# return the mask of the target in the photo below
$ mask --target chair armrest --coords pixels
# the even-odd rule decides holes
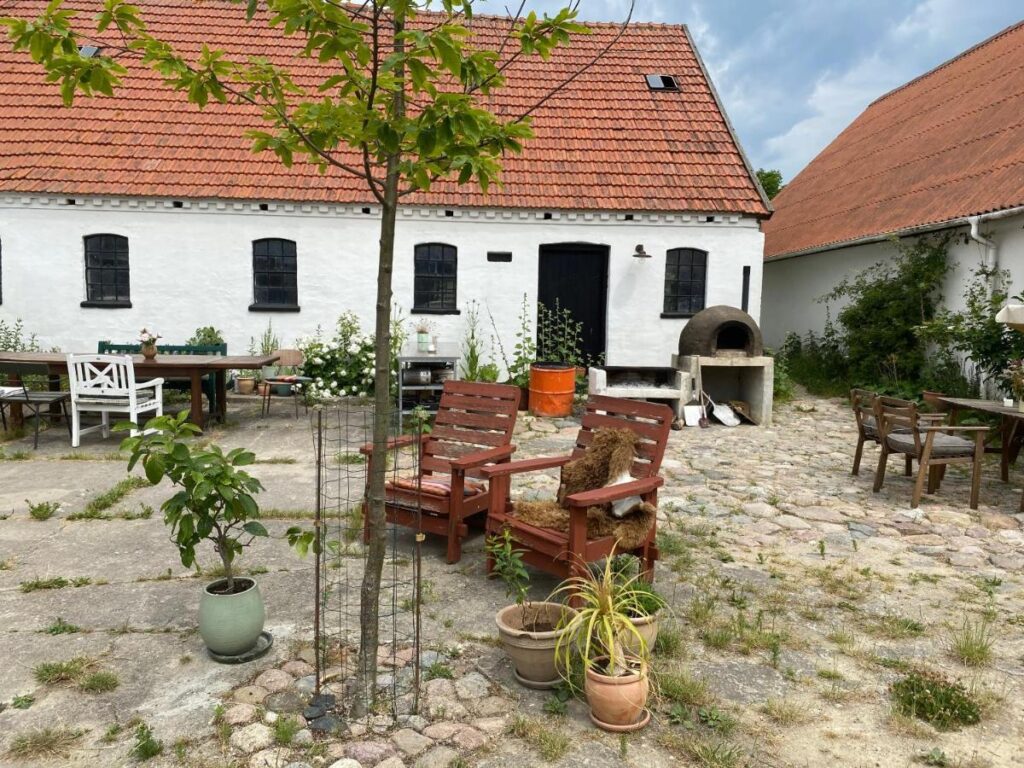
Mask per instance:
[[[918,431],[925,432],[951,432],[955,431],[970,432],[988,432],[990,427],[982,425],[940,425],[942,426],[921,427]]]
[[[481,467],[479,472],[488,478],[517,474],[560,467],[568,463],[572,457],[549,457],[530,459]]]
[[[417,442],[423,442],[429,438],[429,434],[423,434],[418,438],[414,435],[406,435],[388,440],[385,449],[387,452],[397,448],[415,444]],[[374,447],[372,443],[366,443],[358,449],[361,454],[373,456]]]
[[[654,477],[644,478],[593,490],[573,494],[565,498],[565,504],[569,507],[588,507],[608,503],[622,499],[651,492],[664,485],[664,479],[658,475]]]
[[[504,445],[471,453],[456,459],[451,460],[449,463],[452,470],[459,470],[464,471],[469,469],[481,467],[486,464],[510,457],[516,449],[514,445]]]
[[[136,381],[135,388],[136,390],[149,388],[151,387],[160,386],[164,384],[164,378],[157,378],[141,382]]]
[[[936,421],[943,420],[947,418],[948,414],[944,413],[919,413],[917,417],[921,420]]]

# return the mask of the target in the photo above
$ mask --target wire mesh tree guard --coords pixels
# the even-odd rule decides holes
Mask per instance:
[[[316,694],[334,694],[333,710],[347,716],[351,702],[361,693],[374,715],[393,718],[418,711],[420,678],[421,531],[390,524],[386,525],[386,549],[379,593],[379,629],[376,684],[372,690],[369,681],[360,682],[358,653],[361,628],[361,604],[367,549],[364,543],[368,473],[375,415],[373,406],[344,400],[340,405],[316,410],[311,416],[316,465],[317,496],[314,522],[321,544],[316,553],[314,629],[316,656]],[[420,424],[407,422],[409,443],[388,452],[385,468],[388,479],[419,477]],[[386,413],[389,440],[400,437],[398,410]],[[418,522],[423,511],[419,503],[414,510]]]

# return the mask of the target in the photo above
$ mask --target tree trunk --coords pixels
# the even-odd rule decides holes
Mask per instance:
[[[375,320],[375,379],[374,383],[373,460],[368,491],[368,523],[369,539],[360,596],[360,616],[361,624],[357,692],[352,704],[352,714],[359,718],[369,711],[376,693],[377,659],[379,640],[379,599],[384,558],[386,553],[386,521],[384,507],[384,489],[386,473],[386,445],[392,420],[393,404],[391,400],[391,347],[390,330],[395,229],[398,204],[400,153],[388,156],[386,168],[380,233]],[[396,117],[404,115],[404,95],[400,87],[394,94],[391,109]],[[400,19],[395,19],[395,34],[396,38],[403,27]],[[400,51],[402,43],[396,40],[394,47]],[[399,67],[395,75],[401,79],[402,72]]]

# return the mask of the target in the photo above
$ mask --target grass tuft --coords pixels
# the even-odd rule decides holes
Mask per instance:
[[[550,728],[536,720],[515,714],[506,731],[511,735],[525,741],[538,751],[543,759],[550,762],[558,760],[567,753],[571,742],[568,736],[559,728]]]
[[[713,702],[714,698],[710,691],[706,680],[693,675],[686,671],[675,673],[661,673],[657,675],[655,682],[660,696],[673,704],[695,707],[707,706]]]
[[[274,737],[275,743],[281,746],[286,746],[292,743],[295,736],[302,728],[297,718],[282,716],[277,719],[273,725]]]
[[[79,679],[86,669],[94,664],[93,660],[86,657],[75,657],[69,660],[58,662],[42,662],[33,668],[34,677],[40,684],[51,685],[66,682],[73,682]]]
[[[57,617],[53,623],[41,631],[54,636],[59,635],[76,633],[81,632],[81,628],[76,625],[66,622],[61,617]]]
[[[59,510],[60,506],[59,502],[51,501],[40,502],[34,503],[27,499],[25,501],[28,506],[29,513],[32,518],[38,521],[44,521],[49,519]]]
[[[106,671],[99,671],[88,675],[80,680],[78,684],[79,689],[88,693],[103,693],[115,690],[119,685],[119,680],[116,674]]]
[[[17,735],[13,738],[8,749],[9,754],[18,758],[45,757],[66,757],[73,745],[80,739],[84,732],[76,729],[60,728],[44,728],[24,732]]]
[[[972,667],[985,666],[991,662],[994,639],[990,622],[984,619],[972,623],[969,618],[965,618],[962,627],[951,634],[949,646],[951,654],[965,665]]]
[[[776,724],[786,726],[798,725],[809,721],[810,717],[807,708],[791,700],[785,699],[769,699],[761,706],[761,712]]]
[[[109,519],[109,515],[103,515],[104,512],[122,500],[134,490],[151,485],[144,477],[131,476],[123,479],[105,492],[94,497],[88,502],[82,512],[68,518],[69,519]]]
[[[136,727],[135,736],[135,743],[130,752],[131,756],[140,762],[146,761],[155,757],[163,752],[163,743],[155,739],[148,725],[143,722]]]

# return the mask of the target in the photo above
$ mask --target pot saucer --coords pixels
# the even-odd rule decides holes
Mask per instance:
[[[207,648],[208,655],[215,661],[226,664],[238,664],[245,663],[260,658],[269,651],[273,644],[273,637],[269,631],[263,630],[260,634],[255,645],[247,651],[236,655],[224,655],[216,653]]]
[[[636,723],[624,725],[608,724],[597,719],[591,711],[590,718],[594,724],[603,730],[615,733],[623,733],[636,731],[641,729],[647,725],[651,718],[651,713],[649,709],[645,708],[640,719]]]
[[[512,671],[517,682],[525,687],[536,690],[548,690],[556,688],[562,682],[562,678],[558,677],[549,681],[535,681],[526,679],[520,676],[518,672],[514,670]]]

